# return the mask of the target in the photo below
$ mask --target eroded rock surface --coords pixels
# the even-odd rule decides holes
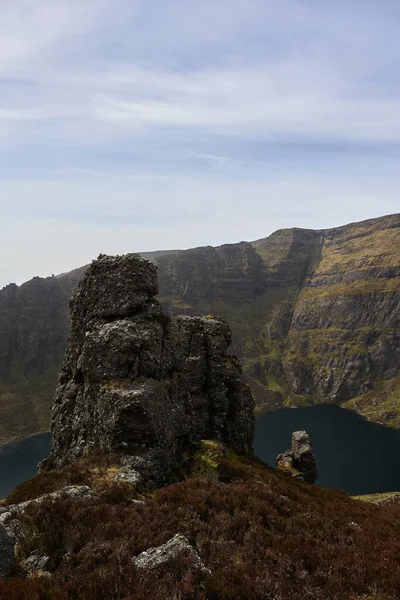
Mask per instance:
[[[160,305],[154,297],[158,291],[156,266],[136,255],[131,254],[121,257],[102,256],[92,263],[71,302],[71,329],[66,354],[52,408],[52,451],[45,467],[59,467],[80,457],[99,451],[123,453],[132,457],[129,468],[137,470],[146,482],[160,483],[169,479],[183,461],[184,454],[196,448],[201,439],[214,439],[224,441],[239,454],[252,454],[254,400],[248,387],[242,383],[240,362],[226,353],[231,340],[231,332],[227,322],[211,317],[191,317],[182,315],[171,320],[163,313]]]
[[[11,532],[2,524],[0,524],[0,577],[8,577],[14,573],[17,569],[17,565],[14,551],[14,547],[15,539]]]
[[[201,576],[205,577],[211,574],[210,570],[206,568],[197,552],[184,536],[178,534],[161,546],[155,548],[151,548],[132,559],[132,564],[138,569],[159,571],[162,570],[176,570],[177,567],[184,572],[193,572]]]
[[[48,556],[42,552],[38,551],[34,551],[28,558],[22,562],[21,566],[23,567],[25,571],[32,573],[42,572],[46,571],[46,568],[50,560]]]
[[[14,547],[20,533],[21,525],[27,510],[32,506],[37,506],[49,500],[56,500],[66,498],[76,500],[90,500],[95,497],[93,491],[86,485],[80,486],[68,486],[54,492],[42,495],[36,498],[19,503],[10,505],[0,514],[0,577],[1,575],[1,560],[5,561],[8,556],[8,564],[11,565],[14,554]],[[5,532],[7,537],[3,536]],[[12,547],[12,552],[9,548]]]
[[[303,430],[293,432],[292,437],[292,448],[279,455],[278,454],[276,465],[278,469],[289,473],[294,477],[309,483],[314,484],[318,477],[317,463],[313,452],[311,439],[308,433]]]

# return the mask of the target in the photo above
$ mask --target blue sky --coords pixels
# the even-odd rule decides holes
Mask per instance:
[[[0,267],[0,286],[12,281],[21,282],[37,274],[44,276],[65,271],[88,262],[99,254],[194,246],[257,239],[283,227],[323,228],[399,211],[400,91],[400,3],[395,1],[251,0],[2,0],[0,13],[0,247],[3,258]]]

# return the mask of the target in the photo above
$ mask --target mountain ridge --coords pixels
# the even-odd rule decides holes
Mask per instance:
[[[301,406],[323,401],[336,402],[356,410],[368,418],[396,427],[400,426],[400,336],[399,329],[400,301],[400,213],[326,229],[317,230],[296,228],[279,230],[266,237],[255,241],[142,254],[157,265],[160,285],[159,302],[170,315],[184,314],[194,316],[208,314],[223,315],[230,322],[234,336],[232,351],[242,359],[247,380],[257,398],[258,410],[269,410],[285,406]],[[0,291],[0,326],[3,333],[0,343],[0,443],[48,428],[50,400],[55,388],[68,332],[68,299],[87,266],[54,277],[33,279],[20,286],[11,283]]]

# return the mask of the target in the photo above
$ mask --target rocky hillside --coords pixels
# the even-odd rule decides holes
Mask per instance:
[[[227,318],[233,330],[232,351],[242,359],[245,373],[260,410],[322,402],[335,402],[357,410],[369,418],[397,427],[400,421],[400,215],[393,215],[328,230],[317,231],[296,229],[278,231],[267,238],[258,241],[158,254],[151,257],[158,268],[160,302],[170,315],[220,315]],[[0,442],[48,428],[50,399],[55,388],[66,340],[68,325],[68,299],[85,269],[81,269],[55,278],[33,280],[20,287],[8,286],[0,292],[0,319],[2,335],[0,339]]]
[[[303,600],[397,600],[400,587],[399,541],[400,531],[399,503],[376,505],[354,500],[342,492],[325,490],[299,481],[250,458],[239,457],[217,443],[205,442],[193,459],[192,468],[185,481],[150,491],[138,491],[134,485],[116,480],[125,473],[119,458],[99,456],[81,460],[59,470],[44,473],[18,487],[0,510],[0,573],[0,598],[10,600]]]
[[[0,291],[0,444],[10,439],[23,437],[49,428],[49,400],[53,394],[65,348],[69,327],[68,298],[82,275],[82,269],[64,276],[42,279],[37,277],[19,287],[12,283]]]
[[[342,492],[319,489],[304,482],[316,481],[317,471],[310,438],[304,430],[293,433],[292,449],[277,457],[281,473],[254,459],[252,449],[254,402],[248,386],[240,381],[240,363],[226,352],[231,337],[227,322],[212,317],[180,316],[168,319],[156,298],[157,278],[155,266],[135,254],[122,257],[102,256],[88,268],[71,303],[71,332],[52,409],[52,451],[38,476],[20,485],[0,506],[0,597],[9,600],[213,600],[328,600],[396,600],[400,584],[399,554],[400,514],[396,496],[378,506],[354,500]],[[245,257],[249,249],[242,246],[237,253]]]

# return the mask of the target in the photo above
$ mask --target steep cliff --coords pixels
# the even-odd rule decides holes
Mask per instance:
[[[390,393],[390,386],[384,386],[383,381],[392,381],[400,376],[400,216],[393,216],[324,231],[320,258],[311,276],[302,287],[296,303],[283,357],[283,364],[286,377],[294,393],[314,401],[330,401],[342,403],[353,399],[349,406],[357,407],[366,414],[366,402],[362,403],[359,397],[383,385],[388,392],[384,401],[377,402],[373,418],[398,426],[400,425],[400,404],[396,395]]]
[[[101,452],[122,453],[131,457],[130,466],[148,482],[160,483],[167,481],[178,471],[186,457],[197,448],[202,439],[221,440],[239,454],[253,454],[254,402],[249,387],[240,381],[241,371],[237,358],[226,354],[232,336],[227,322],[211,318],[180,316],[171,320],[164,314],[155,296],[158,290],[156,266],[137,255],[131,254],[121,257],[102,256],[89,267],[71,302],[71,331],[58,386],[52,406],[52,451],[46,467],[60,467],[81,457]]]
[[[399,214],[327,230],[316,231],[295,229],[278,231],[268,238],[252,243],[256,256],[250,261],[235,261],[236,272],[229,271],[239,291],[246,281],[248,296],[242,295],[240,302],[226,294],[226,283],[220,278],[221,290],[214,289],[208,272],[193,262],[193,253],[199,254],[200,250],[184,252],[156,259],[163,282],[167,278],[174,280],[175,294],[164,294],[165,288],[161,287],[160,299],[169,310],[189,313],[208,312],[225,315],[233,327],[235,352],[243,359],[245,373],[261,408],[272,409],[282,406],[299,406],[312,403],[335,402],[357,410],[369,418],[395,426],[400,426],[400,217]],[[245,247],[248,257],[252,253],[244,243],[236,246],[224,246],[214,251],[234,258],[239,246]],[[193,300],[184,291],[195,283],[198,291]],[[196,273],[196,278],[189,276],[191,263]]]
[[[292,229],[278,231],[267,238],[258,241],[146,255],[157,265],[160,291],[157,299],[170,315],[221,315],[229,321],[233,331],[232,351],[239,356],[260,410],[322,402],[336,402],[357,410],[369,418],[394,426],[400,426],[400,306],[400,215],[393,215],[333,229],[320,231]],[[10,286],[0,291],[0,318],[2,334],[0,340],[0,442],[48,427],[50,398],[56,385],[68,328],[68,300],[85,268],[55,278],[35,279],[20,287]]]

